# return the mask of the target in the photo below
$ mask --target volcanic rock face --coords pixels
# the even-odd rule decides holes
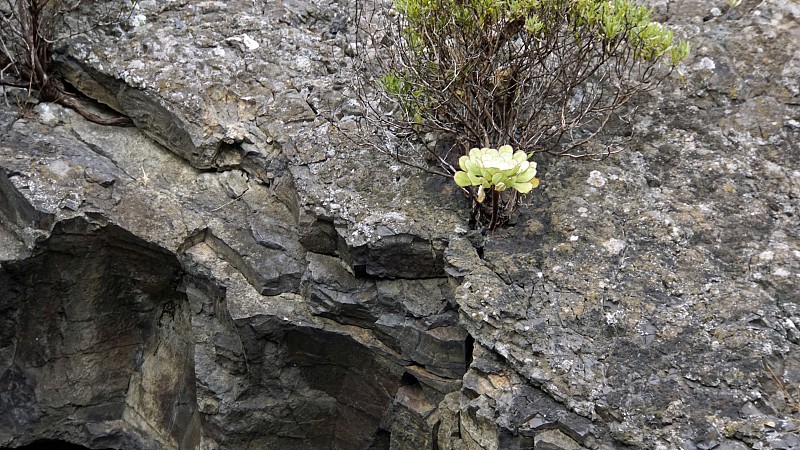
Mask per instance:
[[[93,448],[356,449],[792,448],[799,445],[800,373],[800,228],[797,207],[800,196],[800,54],[800,7],[792,1],[744,2],[734,8],[689,0],[650,2],[657,15],[692,40],[695,50],[683,69],[684,83],[666,84],[651,98],[641,100],[628,149],[604,161],[539,160],[542,184],[528,199],[513,225],[485,237],[466,230],[468,212],[453,182],[431,177],[352,144],[337,131],[352,123],[349,3],[140,1],[129,22],[60,42],[57,66],[74,87],[133,118],[137,128],[98,127],[55,105],[39,104],[23,118],[12,108],[0,109],[0,413],[0,447],[13,448],[44,439],[58,439]],[[92,10],[72,19],[92,22]]]
[[[192,352],[191,314],[185,294],[178,292],[181,269],[174,256],[139,239],[114,225],[92,221],[87,217],[76,217],[58,222],[28,258],[4,264],[0,284],[3,288],[3,349],[0,406],[5,413],[1,423],[4,439],[13,436],[48,436],[56,427],[60,438],[103,446],[107,441],[136,448],[152,446],[154,438],[189,444],[199,437]],[[160,435],[150,437],[151,428]]]
[[[311,252],[302,247],[296,216],[271,187],[238,169],[202,173],[132,129],[103,129],[76,119],[73,113],[51,105],[38,105],[37,112],[55,117],[48,126],[6,116],[2,175],[3,265],[2,405],[14,414],[3,416],[2,443],[12,447],[42,438],[56,438],[93,446],[128,448],[356,448],[390,441],[392,427],[414,439],[431,433],[437,421],[428,419],[445,394],[459,390],[471,348],[452,301],[452,289],[443,271],[443,251],[438,245],[407,234],[391,235],[378,245],[349,246],[335,231],[308,241],[334,255]],[[373,273],[403,275],[408,278],[377,277]],[[425,241],[427,253],[417,258]]]

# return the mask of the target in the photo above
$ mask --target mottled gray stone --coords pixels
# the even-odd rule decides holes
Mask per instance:
[[[439,421],[436,405],[429,400],[419,383],[413,382],[398,389],[393,408],[393,415],[394,419],[391,424],[389,430],[391,434],[390,450],[414,450],[432,448],[437,439],[434,434],[435,426]]]
[[[633,140],[621,146],[615,129],[599,140],[622,153],[602,161],[566,161],[537,155],[542,185],[527,197],[512,226],[484,236],[467,231],[467,206],[452,182],[416,171],[370,149],[358,148],[339,133],[358,112],[353,103],[348,2],[162,2],[140,1],[133,21],[58,42],[56,66],[75,88],[132,117],[138,129],[100,128],[55,105],[38,104],[27,119],[0,108],[0,376],[3,406],[15,413],[0,419],[0,445],[14,447],[41,437],[60,438],[95,447],[150,448],[451,448],[782,448],[797,446],[793,386],[800,384],[798,278],[800,274],[798,125],[800,10],[795,2],[745,0],[735,8],[693,0],[645,2],[693,43],[694,52],[681,68],[684,82],[667,82],[639,102],[632,124]]]
[[[722,450],[746,450],[750,447],[738,441],[726,441],[720,443],[717,449]]]
[[[545,431],[536,435],[534,439],[534,450],[577,450],[581,448],[576,442],[557,430],[548,430],[550,431]]]

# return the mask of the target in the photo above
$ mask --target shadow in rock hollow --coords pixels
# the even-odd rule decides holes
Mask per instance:
[[[95,447],[141,448],[168,447],[191,447],[199,440],[199,422],[196,417],[194,369],[189,308],[184,294],[177,290],[183,273],[174,255],[100,219],[94,221],[80,217],[57,223],[50,236],[36,247],[28,259],[4,263],[0,268],[0,411],[0,441],[12,446],[42,438],[58,438]]]

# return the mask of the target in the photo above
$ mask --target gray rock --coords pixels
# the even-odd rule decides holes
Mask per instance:
[[[168,448],[195,442],[199,437],[191,345],[190,314],[185,296],[177,290],[180,268],[174,255],[142,240],[114,225],[74,218],[58,222],[47,239],[40,244],[31,258],[4,263],[0,281],[4,310],[14,313],[4,318],[0,385],[4,393],[0,405],[8,412],[0,422],[0,442],[9,443],[39,435],[89,443],[103,441],[118,445],[134,442],[150,443],[145,448]],[[99,430],[117,423],[114,432],[98,436]],[[153,427],[164,430],[164,434],[152,434]]]
[[[800,94],[798,7],[793,1],[745,2],[733,9],[694,0],[645,2],[693,43],[694,53],[681,69],[685,83],[666,83],[637,106],[632,141],[621,145],[613,129],[598,142],[625,151],[607,160],[581,163],[537,156],[542,182],[510,226],[483,237],[467,231],[467,206],[450,181],[419,173],[369,149],[357,148],[339,133],[353,117],[348,26],[341,13],[353,5],[307,1],[263,4],[240,2],[141,2],[130,22],[114,29],[101,27],[59,43],[57,68],[74,87],[133,118],[137,129],[100,128],[55,105],[38,104],[26,120],[0,107],[0,403],[10,413],[0,418],[0,446],[15,447],[40,438],[62,439],[94,447],[144,448],[455,448],[791,448],[798,445],[795,426],[800,310],[796,286],[800,268],[797,98]]]
[[[533,448],[536,450],[576,450],[581,448],[581,446],[558,430],[549,430],[536,435]]]

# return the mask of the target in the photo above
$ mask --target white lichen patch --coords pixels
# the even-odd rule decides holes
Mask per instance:
[[[140,27],[146,23],[147,22],[146,17],[144,14],[135,14],[137,15],[132,15],[129,20],[130,25],[134,28]]]
[[[617,325],[625,316],[625,308],[620,308],[614,312],[606,313],[605,316],[606,322],[608,326]]]
[[[780,277],[788,277],[792,274],[789,271],[781,267],[777,267],[772,273],[772,275]]]
[[[613,238],[606,241],[602,244],[605,249],[610,253],[614,254],[618,254],[620,252],[624,249],[626,245],[624,241],[617,239]]]
[[[40,121],[45,124],[52,125],[58,122],[58,118],[56,116],[53,112],[52,109],[48,103],[41,103],[36,105],[34,111],[38,113]]]
[[[694,71],[699,71],[706,70],[713,71],[716,67],[715,62],[711,59],[707,57],[703,57],[698,63],[695,64],[690,68]]]
[[[606,178],[602,174],[602,173],[596,170],[590,172],[589,176],[586,181],[589,184],[595,187],[599,188],[603,187],[606,183]]]

